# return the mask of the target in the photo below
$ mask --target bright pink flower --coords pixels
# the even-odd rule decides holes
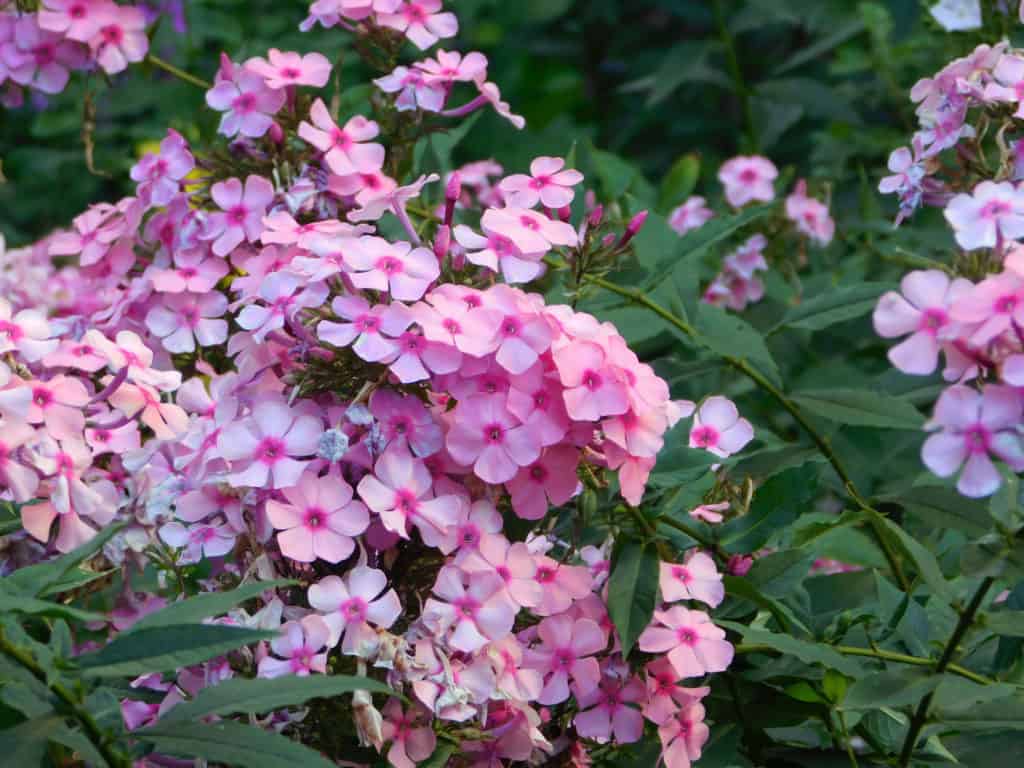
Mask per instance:
[[[705,710],[701,703],[693,703],[683,707],[667,722],[659,726],[658,731],[663,749],[662,755],[666,768],[690,768],[692,762],[700,758],[703,746],[709,738],[709,729],[704,722]]]
[[[295,275],[283,272],[275,272],[264,279],[259,289],[259,295],[265,304],[247,304],[239,314],[237,320],[240,327],[253,332],[254,340],[261,342],[273,331],[283,328],[286,320],[292,317],[303,308],[321,306],[329,291],[326,285],[319,283],[300,290],[302,281]]]
[[[690,434],[689,446],[703,448],[720,457],[727,457],[741,450],[753,437],[753,429],[749,421],[741,417],[733,402],[722,396],[713,396],[706,399],[696,411]]]
[[[118,387],[108,398],[110,405],[119,410],[128,418],[138,418],[153,431],[156,437],[162,440],[171,440],[185,432],[188,426],[188,417],[184,410],[173,404],[162,400],[158,390],[146,384],[126,382]],[[104,383],[110,383],[108,378]]]
[[[327,654],[325,650],[329,636],[329,629],[323,618],[312,613],[298,621],[289,621],[281,627],[281,635],[271,641],[270,645],[274,655],[278,657],[266,656],[258,663],[258,677],[273,678],[288,675],[307,676],[312,672],[326,673]]]
[[[394,180],[375,172],[371,174],[362,173],[346,177],[333,177],[329,183],[330,191],[345,194],[356,194],[356,199],[361,207],[348,213],[347,217],[351,222],[374,221],[379,220],[384,213],[389,211],[403,217],[405,208],[408,201],[419,196],[424,186],[439,180],[437,174],[422,175],[410,184],[398,186]],[[350,181],[355,181],[355,186],[346,186]]]
[[[269,401],[256,404],[250,419],[232,422],[225,426],[218,437],[217,448],[222,457],[232,463],[232,473],[225,478],[233,487],[268,487],[279,489],[295,486],[308,463],[297,457],[310,457],[316,454],[323,428],[320,419],[307,415],[297,415],[284,403]]]
[[[1024,58],[1016,55],[1006,54],[1001,57],[992,72],[992,82],[985,84],[984,95],[987,100],[1016,104],[1017,108],[1014,117],[1024,117],[1024,105],[1021,100],[1024,95]]]
[[[436,59],[429,58],[417,62],[413,65],[415,69],[423,73],[423,80],[426,84],[441,86],[446,88],[455,82],[473,82],[485,80],[487,71],[487,58],[480,52],[471,52],[464,55],[458,52],[438,49],[435,55]]]
[[[511,543],[502,535],[488,535],[482,537],[476,550],[471,551],[459,559],[459,566],[468,573],[484,572],[497,574],[504,583],[507,594],[511,601],[524,608],[531,608],[540,604],[542,597],[542,585],[535,579],[536,571],[536,564],[526,545],[521,542]]]
[[[299,562],[312,562],[317,559],[338,564],[354,551],[353,537],[363,533],[369,525],[369,513],[360,501],[353,501],[353,490],[340,476],[329,474],[321,478],[307,471],[299,479],[295,486],[282,489],[287,505],[272,499],[266,502],[266,511],[271,524],[278,530],[277,541],[283,555]]]
[[[963,249],[994,248],[998,244],[1024,236],[1024,193],[1008,181],[999,182],[983,181],[976,186],[971,194],[961,193],[952,198],[947,204],[944,213],[947,220],[954,230],[957,242]]]
[[[346,254],[346,261],[354,271],[351,275],[352,282],[357,288],[389,292],[393,298],[405,301],[415,301],[421,298],[431,283],[439,277],[440,271],[437,259],[428,248],[414,248],[408,243],[402,242],[390,243],[382,238],[366,236],[360,239],[359,246]]]
[[[541,601],[532,611],[539,616],[549,616],[562,613],[568,610],[574,601],[580,600],[591,594],[594,579],[586,567],[563,564],[545,555],[535,556],[534,581],[542,587]]]
[[[639,741],[643,733],[643,717],[638,709],[627,705],[640,703],[645,697],[645,686],[638,677],[631,676],[625,681],[606,674],[597,687],[589,693],[578,696],[579,713],[574,717],[573,724],[578,734],[583,737],[593,739],[600,743],[606,743],[614,736],[615,743],[624,744]]]
[[[161,141],[159,154],[147,153],[132,168],[130,174],[132,179],[138,183],[137,190],[139,199],[153,206],[165,206],[180,192],[181,182],[194,168],[195,163],[186,141],[177,131],[170,129],[167,136]]]
[[[1012,328],[1024,326],[1024,277],[1009,270],[990,277],[971,287],[965,286],[956,296],[949,313],[954,321],[978,325],[970,331],[970,342],[981,347]]]
[[[442,0],[406,0],[392,13],[377,13],[377,21],[380,25],[394,29],[402,33],[421,50],[427,50],[441,38],[453,37],[458,31],[458,22],[454,13],[441,12]]]
[[[605,351],[600,345],[586,340],[564,346],[555,352],[554,359],[562,382],[565,387],[564,400],[569,416],[578,421],[596,421],[603,417],[623,414],[629,409],[629,402],[625,386],[608,363]]]
[[[54,337],[44,313],[34,309],[24,309],[13,315],[10,303],[0,296],[0,353],[16,351],[28,362],[33,363],[54,352],[58,346],[58,340]]]
[[[384,165],[385,151],[382,145],[369,142],[380,133],[377,123],[358,115],[350,119],[343,128],[339,128],[331,117],[324,102],[318,98],[309,110],[312,124],[302,121],[298,129],[299,136],[324,153],[324,159],[331,171],[340,175],[377,171]]]
[[[724,185],[726,199],[735,208],[741,207],[752,201],[771,202],[775,195],[773,183],[779,174],[775,166],[769,159],[759,156],[737,156],[724,163],[719,170],[718,179]]]
[[[400,701],[393,698],[388,701],[383,710],[384,719],[382,729],[384,740],[392,742],[387,754],[388,762],[395,768],[414,768],[428,759],[434,752],[436,745],[436,736],[430,725],[429,713],[424,713],[423,708],[414,705],[409,714],[405,712]]]
[[[544,688],[537,698],[538,704],[553,705],[564,701],[570,697],[570,678],[573,685],[573,691],[577,698],[585,696],[597,689],[601,676],[599,664],[593,656],[607,648],[609,638],[595,621],[585,618],[573,620],[569,615],[559,614],[544,619],[536,630],[542,645],[525,651],[524,658],[526,666],[540,671],[544,676]]]
[[[489,642],[502,639],[511,633],[518,607],[507,598],[501,579],[491,574],[479,573],[469,576],[455,566],[445,566],[439,572],[432,592],[440,599],[428,598],[423,607],[422,620],[427,627],[439,635],[452,632],[449,642],[454,649],[470,654],[475,653]]]
[[[327,84],[330,77],[331,65],[327,58],[321,54],[315,52],[304,55],[294,52],[283,52],[275,48],[271,48],[266,59],[259,57],[252,58],[245,62],[244,67],[264,78],[268,87],[272,89],[281,89],[291,86],[308,86],[320,88]]]
[[[552,331],[545,317],[540,314],[522,310],[514,295],[498,292],[497,286],[491,293],[490,297],[494,300],[488,309],[493,311],[494,318],[490,318],[480,315],[480,319],[495,323],[490,345],[495,353],[495,360],[501,367],[512,374],[522,374],[536,364],[540,356],[550,348],[553,336]]]
[[[511,241],[522,254],[545,254],[554,246],[575,246],[577,242],[577,234],[571,225],[565,222],[553,220],[537,211],[519,207],[508,207],[500,209],[490,208],[485,211],[481,219],[481,227],[485,233],[501,235]]]
[[[569,419],[562,394],[562,388],[558,380],[546,375],[538,364],[512,379],[508,393],[506,406],[511,413],[536,434],[541,445],[546,447],[558,444],[565,436],[569,427]]]
[[[429,471],[423,462],[412,457],[407,451],[396,446],[385,451],[374,467],[374,474],[364,475],[357,488],[359,495],[369,508],[379,515],[385,528],[403,538],[409,538],[409,525],[415,525],[428,546],[437,546],[447,529],[457,518],[460,497],[448,495],[430,498],[433,483]]]
[[[663,725],[676,715],[679,709],[700,701],[711,690],[707,687],[687,688],[678,684],[680,679],[670,661],[662,656],[646,666],[647,698],[643,708],[643,715],[657,725]]]
[[[963,467],[957,486],[960,493],[970,497],[983,497],[994,493],[1001,484],[1001,476],[991,460],[991,455],[1005,462],[1015,471],[1024,470],[1024,450],[1018,430],[1024,411],[1019,393],[1012,387],[989,385],[980,393],[969,387],[958,385],[946,388],[936,403],[933,417],[925,427],[943,430],[927,438],[922,448],[922,459],[929,470],[941,477],[950,477]]]
[[[435,290],[425,296],[425,302],[418,303],[410,309],[427,339],[453,346],[463,353],[477,357],[483,356],[491,351],[491,342],[500,317],[495,313],[446,296]]]
[[[662,562],[660,568],[660,586],[662,601],[669,603],[685,600],[698,600],[712,607],[719,605],[726,595],[721,575],[718,571],[712,558],[703,552],[694,552],[686,559],[684,564]]]
[[[660,654],[667,653],[668,659],[680,678],[699,677],[707,673],[724,671],[732,661],[734,650],[732,645],[725,640],[725,631],[712,623],[708,615],[700,611],[691,611],[680,606],[674,606],[665,610],[656,610],[651,624],[638,637],[638,646],[642,651]]]
[[[539,520],[547,514],[549,506],[556,507],[564,504],[575,495],[579,486],[576,471],[579,460],[579,452],[570,445],[558,445],[546,449],[543,455],[532,464],[519,470],[518,474],[506,484],[516,516],[529,520]]]
[[[206,92],[206,102],[213,109],[224,113],[217,131],[230,138],[240,133],[244,137],[258,138],[264,135],[273,123],[273,117],[284,105],[286,98],[284,90],[273,90],[268,87],[263,77],[239,65],[232,65],[227,77],[219,78],[211,90]]]
[[[530,175],[517,174],[506,177],[499,185],[509,205],[522,208],[533,208],[539,202],[549,209],[558,210],[570,204],[574,196],[573,187],[583,181],[583,176],[579,171],[572,169],[564,169],[565,162],[562,158],[550,157],[538,157],[530,164]]]
[[[210,216],[208,230],[203,237],[214,240],[212,249],[218,256],[226,256],[244,241],[253,242],[258,240],[263,230],[262,219],[275,196],[273,185],[265,178],[255,175],[248,175],[244,186],[239,179],[233,178],[214,184],[211,188],[211,197],[221,210]]]
[[[382,448],[395,447],[407,447],[417,458],[424,458],[436,454],[443,446],[443,434],[439,425],[417,397],[410,395],[401,395],[391,390],[381,388],[376,390],[370,398],[369,408],[377,423],[377,441]]]
[[[67,38],[80,42],[86,42],[94,35],[104,16],[104,11],[108,10],[108,6],[95,0],[44,0],[37,16],[38,26],[44,30],[61,33]]]
[[[970,282],[962,278],[952,280],[940,270],[912,271],[901,280],[901,293],[890,291],[882,296],[872,315],[876,332],[885,339],[911,334],[908,338],[888,351],[888,357],[894,366],[905,373],[916,375],[927,375],[935,370],[942,340],[950,335],[951,325],[950,308],[970,292],[973,287]]]
[[[65,367],[92,373],[99,371],[107,365],[107,359],[98,353],[91,345],[84,341],[79,342],[63,339],[57,349],[47,354],[43,359],[43,365],[49,368]]]
[[[503,395],[476,395],[461,401],[457,407],[455,421],[446,438],[446,446],[452,457],[461,464],[473,467],[475,474],[486,482],[494,484],[502,483],[512,479],[520,467],[529,466],[540,456],[540,442],[506,409]]]
[[[146,21],[141,8],[108,4],[109,12],[100,15],[102,20],[94,36],[90,38],[89,44],[92,55],[103,70],[108,74],[115,74],[126,69],[128,64],[141,61],[145,58],[150,43],[145,31]]]
[[[146,315],[146,326],[154,336],[160,338],[165,349],[174,354],[194,352],[197,343],[203,347],[213,346],[224,342],[228,335],[228,323],[222,317],[227,309],[228,301],[221,293],[209,293],[205,295],[184,293],[170,295],[164,298],[163,302],[153,307]]]
[[[355,353],[361,358],[369,362],[378,362],[392,357],[399,353],[399,345],[395,340],[409,324],[409,318],[402,304],[379,304],[372,306],[360,296],[339,296],[334,299],[331,306],[336,315],[350,321],[341,323],[323,319],[317,326],[317,335],[321,340],[338,347],[352,346]]]
[[[419,69],[398,66],[389,74],[372,81],[385,93],[398,93],[395,102],[395,108],[399,111],[420,110],[439,113],[444,107],[449,90],[439,82],[428,82],[426,74]]]
[[[174,264],[166,269],[147,270],[155,291],[163,293],[178,293],[189,291],[198,294],[209,293],[230,270],[224,259],[213,256],[200,249],[175,252]]]
[[[78,255],[80,266],[88,266],[100,262],[124,233],[125,229],[124,220],[118,216],[115,207],[105,204],[100,204],[91,207],[73,220],[74,231],[58,233],[50,240],[49,255]]]
[[[204,556],[208,558],[222,557],[230,552],[235,545],[236,533],[231,528],[223,524],[200,522],[187,527],[176,521],[163,524],[159,530],[160,538],[169,545],[182,550],[180,562],[187,564],[199,562]]]
[[[375,648],[377,644],[377,634],[373,628],[389,629],[401,614],[401,606],[395,589],[387,589],[387,577],[382,571],[361,565],[357,565],[347,572],[344,578],[333,575],[327,577],[309,587],[308,598],[310,605],[321,613],[331,632],[329,647],[334,647],[344,637],[342,651],[349,655],[361,655],[366,648]]]
[[[40,29],[34,15],[25,13],[19,16],[13,25],[14,37],[0,45],[0,72],[4,72],[11,81],[19,85],[31,87],[47,94],[55,94],[64,90],[69,78],[69,69],[84,67],[87,58],[82,54],[82,47],[64,39],[61,35]]]
[[[697,229],[714,217],[714,213],[707,207],[705,198],[700,196],[691,196],[683,203],[671,211],[668,220],[669,226],[680,236],[691,230]]]
[[[788,219],[795,223],[797,230],[821,246],[827,246],[831,241],[835,232],[835,223],[831,217],[827,205],[806,195],[806,183],[802,178],[797,184],[792,194],[787,197],[785,204],[786,215]]]
[[[502,529],[502,517],[491,502],[486,500],[478,500],[469,505],[462,505],[457,518],[447,530],[438,548],[446,555],[458,551],[458,558],[457,562],[479,548],[484,538],[499,533]]]

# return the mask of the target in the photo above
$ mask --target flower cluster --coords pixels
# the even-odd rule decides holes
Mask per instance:
[[[350,711],[361,740],[400,768],[429,758],[439,731],[480,766],[566,753],[584,759],[588,745],[631,743],[656,730],[670,768],[688,767],[708,737],[701,700],[709,689],[683,685],[728,667],[733,648],[705,611],[723,600],[722,579],[711,556],[693,549],[662,565],[659,606],[628,662],[606,606],[611,541],[580,548],[551,531],[551,513],[608,486],[615,472],[624,501],[637,507],[669,427],[693,415],[690,444],[725,458],[749,443],[754,431],[727,398],[675,402],[665,382],[633,353],[613,325],[515,286],[543,276],[548,256],[588,245],[586,223],[572,224],[572,204],[584,177],[559,157],[537,157],[527,173],[507,175],[490,160],[464,166],[447,177],[398,178],[408,140],[396,141],[381,116],[354,115],[344,122],[313,92],[328,83],[331,67],[324,55],[274,51],[239,64],[224,56],[206,103],[222,115],[218,131],[231,141],[211,153],[172,131],[132,168],[135,196],[89,208],[66,231],[5,255],[0,310],[0,494],[22,505],[24,557],[67,551],[116,519],[128,525],[105,549],[107,559],[128,571],[153,562],[167,575],[201,562],[213,564],[202,588],[284,575],[302,586],[267,591],[257,612],[236,611],[218,621],[281,631],[242,656],[134,681],[153,695],[123,701],[125,723],[139,728],[200,689],[243,671],[260,676],[327,674],[348,658],[363,674],[376,668],[399,697],[378,708],[365,690],[355,693]],[[518,123],[486,78],[486,58],[443,52],[378,81],[391,112],[457,118],[488,102]],[[422,48],[454,33],[457,22],[437,1],[318,0],[310,19],[365,35],[404,36]],[[167,600],[126,592],[111,625],[119,632]],[[480,96],[462,107],[444,109],[452,85],[472,82]],[[615,240],[625,248],[644,222],[641,215]],[[278,712],[265,727],[285,728],[301,714]]]

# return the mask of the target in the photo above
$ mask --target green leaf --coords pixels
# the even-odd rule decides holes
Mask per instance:
[[[910,488],[899,493],[880,496],[880,500],[901,505],[913,516],[936,529],[950,528],[961,531],[970,536],[981,536],[991,529],[991,521],[984,505],[975,500],[963,496],[950,488],[938,486],[919,486]]]
[[[2,581],[8,591],[39,596],[53,584],[67,578],[74,568],[95,554],[115,535],[123,528],[124,524],[114,524],[102,530],[88,542],[66,554],[48,561],[16,570]]]
[[[273,588],[295,584],[294,580],[283,580],[278,580],[248,583],[228,592],[216,592],[204,593],[169,605],[161,610],[144,617],[133,625],[130,632],[155,627],[193,623],[197,623],[204,619],[220,616],[241,603]]]
[[[771,612],[782,628],[788,632],[792,632],[793,628],[798,628],[803,635],[808,636],[812,634],[805,624],[799,620],[790,608],[780,601],[767,596],[755,587],[748,579],[725,574],[723,579],[727,594],[731,597],[748,601],[759,607]]]
[[[777,365],[768,348],[762,335],[743,319],[711,304],[701,303],[698,308],[696,325],[699,332],[698,341],[715,353],[725,358],[746,360],[777,387],[782,388],[782,379]]]
[[[833,669],[851,677],[858,678],[864,673],[861,667],[855,660],[844,656],[827,644],[801,640],[790,636],[723,620],[716,620],[717,623],[740,634],[746,643],[766,646],[788,656],[792,656],[810,665],[818,664]]]
[[[876,305],[880,295],[894,287],[887,283],[865,283],[829,290],[812,298],[789,310],[780,322],[769,331],[769,335],[787,327],[814,331],[823,329],[835,324],[860,317],[872,311]]]
[[[0,592],[0,613],[7,613],[11,612],[71,619],[87,622],[96,621],[102,622],[107,620],[107,615],[76,608],[69,605]]]
[[[450,759],[455,753],[457,748],[456,744],[447,740],[442,740],[438,742],[434,751],[427,760],[420,764],[419,768],[446,768]]]
[[[814,465],[805,465],[779,473],[768,480],[755,493],[748,513],[719,526],[720,543],[730,552],[743,553],[753,552],[764,546],[773,534],[785,528],[806,511],[811,500],[816,494],[818,483],[818,468]]]
[[[111,569],[104,571],[88,571],[77,567],[72,569],[59,580],[51,584],[39,593],[39,597],[47,597],[74,590],[118,572],[118,569]]]
[[[223,721],[216,723],[188,723],[177,721],[165,724],[161,722],[154,726],[133,732],[133,736],[154,746],[156,752],[184,757],[196,757],[208,761],[246,768],[280,768],[284,766],[300,766],[304,768],[335,768],[335,764],[311,749],[276,733],[231,721]]]
[[[695,480],[709,471],[712,465],[722,463],[723,459],[701,448],[691,448],[684,440],[688,441],[688,431],[676,427],[666,435],[665,448],[659,453],[655,467],[650,477],[651,485],[657,487],[672,487]]]
[[[860,19],[855,19],[838,27],[835,31],[812,44],[796,51],[771,72],[774,77],[790,71],[810,62],[837,47],[865,30],[864,22]]]
[[[650,621],[657,601],[660,562],[655,544],[629,540],[622,543],[617,552],[613,563],[608,585],[608,607],[609,615],[616,628],[624,657],[629,654],[637,638]]]
[[[953,602],[956,596],[952,588],[943,575],[941,569],[935,556],[915,538],[906,533],[901,527],[882,515],[877,513],[873,516],[905,554],[914,564],[919,575],[931,589],[934,594],[949,603]]]
[[[637,168],[617,155],[600,149],[592,148],[590,152],[599,179],[607,200],[615,200],[622,197],[638,174]]]
[[[369,678],[350,676],[311,676],[307,677],[290,676],[273,679],[259,678],[233,678],[202,690],[192,699],[176,706],[161,717],[160,723],[194,720],[210,715],[225,715],[241,713],[263,713],[289,706],[298,706],[313,698],[329,698],[358,690],[364,690],[396,696],[400,695],[383,683]]]
[[[1010,637],[1024,637],[1024,610],[1004,610],[997,612],[986,614],[984,626],[998,635]]]
[[[866,390],[836,388],[824,390],[806,390],[793,393],[792,400],[811,413],[841,424],[896,429],[920,430],[924,423],[924,418],[916,408],[908,402],[883,393]]]
[[[1024,695],[1019,694],[1012,698],[1006,698],[951,711],[938,710],[932,714],[934,719],[942,723],[944,727],[968,731],[1002,731],[1007,730],[1024,731]]]
[[[851,685],[843,701],[842,708],[847,710],[864,709],[896,708],[915,704],[937,687],[942,678],[932,674],[930,670],[914,669],[898,669],[868,674]]]
[[[692,193],[696,186],[700,173],[700,157],[695,153],[680,155],[663,179],[659,191],[659,208],[666,213],[672,208],[684,202]]]
[[[155,672],[167,672],[202,662],[247,644],[275,637],[277,633],[253,630],[225,625],[183,624],[178,625],[151,627],[123,633],[99,651],[80,656],[76,660],[85,677],[99,677],[135,676]]]
[[[57,715],[47,717],[33,718],[7,729],[0,731],[0,752],[3,756],[3,764],[16,768],[28,768],[44,765],[48,744],[55,731],[64,727],[63,718]]]

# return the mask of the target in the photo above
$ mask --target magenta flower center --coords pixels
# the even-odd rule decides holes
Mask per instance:
[[[418,507],[417,498],[410,490],[402,489],[396,492],[395,501],[395,507],[407,517],[415,514]]]
[[[54,400],[52,392],[45,388],[41,387],[37,387],[33,389],[33,403],[39,407],[44,409],[50,406]]]
[[[540,583],[549,583],[554,581],[555,575],[554,569],[546,566],[542,566],[537,569],[535,576],[535,580]]]
[[[109,25],[104,27],[99,31],[105,43],[111,45],[119,45],[123,42],[124,36],[123,29],[117,25]]]
[[[1011,206],[1007,202],[999,200],[994,200],[986,203],[980,211],[980,217],[989,219],[1004,215],[1011,211]]]
[[[758,174],[753,168],[746,168],[738,175],[741,181],[747,184],[751,184],[758,180]]]
[[[485,441],[492,444],[501,444],[504,440],[504,435],[505,431],[503,425],[496,423],[485,425],[483,432]]]
[[[403,265],[401,261],[392,257],[383,257],[376,262],[376,268],[389,275],[400,274],[403,270]]]
[[[692,576],[687,568],[681,566],[677,566],[672,569],[672,577],[684,584],[689,584],[692,580]]]
[[[360,622],[365,621],[367,606],[366,602],[362,598],[354,597],[345,601],[340,607],[340,612],[348,622]]]
[[[571,668],[576,658],[571,648],[559,648],[554,653],[552,657],[552,667],[557,670],[567,670]]]
[[[696,446],[706,448],[715,447],[719,441],[719,434],[717,430],[708,425],[702,425],[692,430],[691,437]]]
[[[239,204],[231,207],[227,212],[227,218],[230,223],[237,226],[242,225],[245,221],[248,212],[246,206]]]
[[[280,70],[280,74],[283,78],[293,80],[298,79],[301,75],[301,70],[293,67],[285,67]]]
[[[459,541],[462,546],[475,547],[480,540],[480,531],[474,524],[467,524],[460,529],[459,534]]]
[[[242,93],[232,101],[232,110],[241,113],[247,113],[255,110],[256,106],[256,96],[251,93]]]
[[[268,465],[275,463],[286,455],[286,450],[283,441],[279,439],[271,437],[265,437],[256,448],[256,459]]]
[[[584,371],[582,378],[582,385],[591,391],[595,391],[601,388],[603,380],[601,375],[597,372],[590,369]]]
[[[547,478],[548,472],[542,465],[533,465],[529,471],[529,475],[536,483],[543,483]]]
[[[1014,311],[1017,303],[1017,297],[1013,295],[1006,295],[998,298],[994,305],[995,312],[1009,314]]]
[[[532,218],[524,215],[520,217],[520,222],[523,227],[530,230],[535,231],[539,231],[540,225]]]
[[[316,507],[310,507],[305,512],[305,518],[304,523],[306,528],[313,530],[320,529],[326,527],[326,523],[327,515],[323,509]]]
[[[461,618],[470,619],[474,618],[480,606],[479,602],[469,595],[466,595],[455,600],[453,605],[457,613]]]
[[[948,322],[948,317],[945,311],[939,308],[929,308],[922,313],[919,325],[919,329],[933,335]]]
[[[989,449],[990,435],[989,430],[980,423],[972,426],[964,432],[964,439],[969,452],[972,453],[987,453]]]
[[[691,627],[683,627],[677,630],[677,637],[680,643],[686,645],[695,645],[698,637],[696,632]]]
[[[8,321],[0,320],[0,334],[6,333],[12,342],[16,342],[24,336],[24,333],[20,327]]]
[[[340,149],[349,149],[352,145],[352,139],[343,131],[339,129],[335,129],[331,134],[331,138],[333,146]]]

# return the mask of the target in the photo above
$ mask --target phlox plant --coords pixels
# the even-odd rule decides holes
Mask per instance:
[[[828,180],[799,177],[756,151],[729,158],[699,191],[700,158],[686,154],[669,174],[673,196],[648,205],[601,152],[581,143],[507,170],[486,156],[456,166],[436,142],[466,133],[484,111],[500,117],[505,142],[526,124],[490,78],[483,53],[458,49],[459,17],[439,0],[315,0],[297,23],[315,48],[209,61],[210,82],[148,54],[142,8],[105,0],[46,0],[0,7],[0,81],[11,105],[27,90],[60,91],[73,69],[114,73],[143,59],[201,90],[217,130],[206,136],[171,129],[130,169],[134,195],[93,205],[37,243],[4,251],[0,263],[0,570],[0,738],[19,765],[457,766],[550,765],[933,765],[990,735],[1024,728],[1022,518],[1017,473],[1024,469],[1024,204],[1018,197],[1017,116],[1024,57],[1006,42],[980,48],[912,88],[922,126],[907,149],[895,150],[879,190],[899,195],[898,223],[909,229],[923,206],[941,206],[959,251],[893,283],[892,263],[836,286],[814,274],[846,239]],[[828,328],[854,322],[862,344],[869,315],[896,372],[871,387],[840,370],[822,387],[807,373]],[[341,85],[341,49],[376,73],[352,98]],[[848,456],[886,450],[890,460],[863,471]],[[896,379],[932,375],[922,394]]]

